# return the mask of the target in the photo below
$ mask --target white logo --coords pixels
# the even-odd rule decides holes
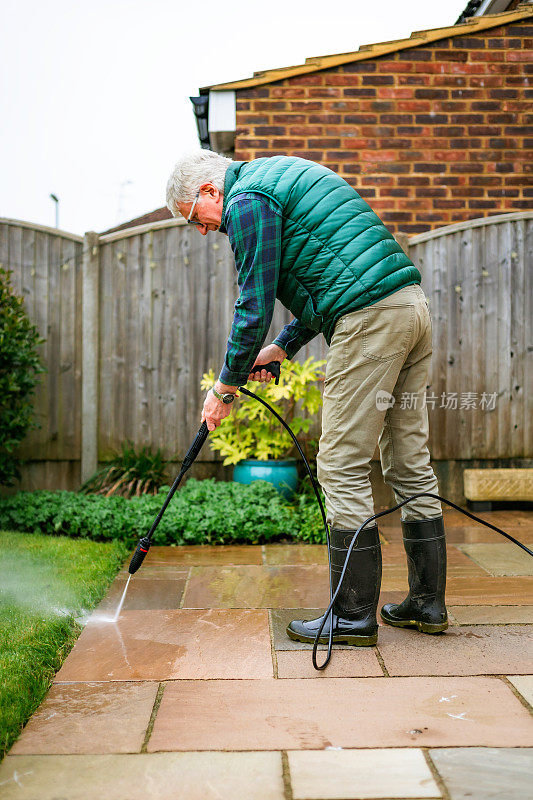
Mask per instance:
[[[384,411],[388,408],[392,408],[395,402],[395,397],[386,391],[384,390],[378,390],[376,394],[376,401],[375,399],[377,410]]]

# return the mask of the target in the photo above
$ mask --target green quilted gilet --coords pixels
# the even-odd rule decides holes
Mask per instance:
[[[223,215],[234,197],[243,192],[257,192],[270,198],[279,206],[283,219],[282,254],[277,296],[286,308],[307,327],[322,333],[329,345],[337,319],[344,314],[372,304],[409,284],[420,283],[421,277],[419,272],[372,209],[349,184],[325,166],[301,158],[286,156],[276,156],[245,162],[235,162],[226,170]]]

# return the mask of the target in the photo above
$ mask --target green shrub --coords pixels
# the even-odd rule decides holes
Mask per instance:
[[[15,454],[15,450],[31,428],[37,427],[37,423],[32,419],[33,409],[32,397],[39,373],[45,371],[39,360],[37,348],[42,341],[35,326],[31,324],[24,308],[23,300],[13,293],[10,278],[10,272],[0,267],[0,485],[11,486],[20,476],[20,458]]]
[[[291,457],[298,454],[291,436],[270,411],[254,398],[240,395],[232,412],[209,437],[211,449],[224,457],[223,465],[237,464],[244,459],[270,460]],[[284,362],[278,386],[273,381],[254,387],[254,393],[269,403],[286,422],[303,447],[305,452],[316,447],[316,442],[308,434],[312,419],[322,405],[322,397],[317,384],[325,375],[321,368],[326,362],[322,360],[318,361],[310,357],[302,364],[297,361]],[[202,377],[201,388],[208,391],[215,383],[215,373],[211,370]]]
[[[107,497],[114,495],[125,497],[141,496],[143,494],[157,494],[159,488],[167,482],[165,472],[166,466],[163,452],[159,447],[155,453],[148,447],[143,447],[137,450],[132,442],[128,441],[122,444],[121,452],[116,454],[111,462],[98,471],[82,485],[80,492],[101,494]]]
[[[292,504],[283,499],[272,485],[260,480],[246,486],[235,482],[190,479],[174,495],[153,537],[154,544],[196,544],[263,543],[282,539],[303,540],[312,542],[323,541],[320,537],[321,519],[315,497],[304,495]],[[162,487],[157,495],[146,495],[130,499],[68,492],[21,492],[9,498],[0,499],[0,527],[16,530],[83,537],[98,540],[122,540],[130,546],[149,530],[166,497],[169,487]]]

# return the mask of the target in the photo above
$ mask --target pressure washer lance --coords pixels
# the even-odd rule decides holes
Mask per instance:
[[[525,545],[501,529],[481,519],[438,494],[427,492],[421,492],[406,498],[393,507],[380,512],[370,517],[361,524],[353,536],[347,554],[335,593],[332,593],[331,553],[329,531],[326,515],[318,487],[306,457],[296,437],[286,422],[265,400],[243,387],[238,387],[240,392],[259,401],[277,418],[291,436],[303,460],[320,508],[326,536],[329,564],[330,586],[330,603],[324,614],[313,645],[312,658],[313,665],[316,670],[324,670],[331,658],[333,629],[333,606],[342,585],[351,553],[360,532],[373,521],[397,510],[408,503],[420,497],[431,497],[445,503],[463,514],[502,535],[533,557],[533,552]],[[197,457],[209,433],[206,422],[204,421],[182,463],[182,467],[171,488],[160,511],[147,535],[140,539],[129,566],[129,572],[132,576],[140,567],[150,547],[153,534],[157,527],[183,476]],[[324,663],[318,666],[316,657],[319,640],[328,617],[330,618],[327,655]],[[280,372],[280,362],[274,361],[264,365],[253,365],[250,374],[265,369],[274,375],[276,386],[279,382]]]

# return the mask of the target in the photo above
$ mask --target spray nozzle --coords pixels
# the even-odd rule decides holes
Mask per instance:
[[[142,537],[138,543],[129,565],[129,572],[131,576],[137,571],[143,562],[146,555],[150,547],[151,543],[150,539],[147,537]]]

